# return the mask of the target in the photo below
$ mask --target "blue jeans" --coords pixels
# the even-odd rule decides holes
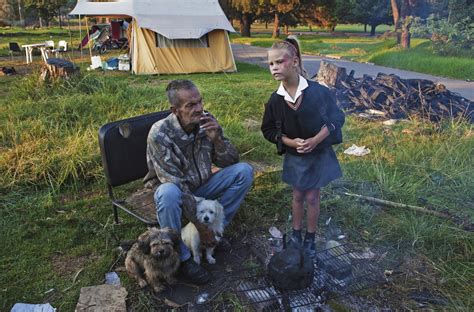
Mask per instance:
[[[198,188],[194,193],[195,196],[202,197],[208,199],[218,199],[221,204],[224,208],[225,220],[225,227],[229,224],[239,208],[241,203],[251,186],[253,179],[253,169],[248,163],[239,163],[223,168],[216,173],[203,185]],[[179,234],[181,230],[182,202],[182,192],[179,187],[172,183],[164,183],[159,186],[156,191],[154,196],[157,212],[157,217],[160,227],[169,227],[175,229]],[[180,243],[180,256],[181,262],[191,257],[190,251],[182,241]]]

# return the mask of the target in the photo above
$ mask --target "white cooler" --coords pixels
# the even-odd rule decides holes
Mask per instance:
[[[118,57],[119,62],[118,65],[118,70],[123,71],[130,71],[130,60],[128,55],[127,54],[123,54]]]

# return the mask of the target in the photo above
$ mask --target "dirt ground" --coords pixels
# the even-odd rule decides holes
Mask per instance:
[[[204,267],[211,272],[212,278],[209,284],[202,286],[188,284],[182,281],[158,295],[151,294],[146,290],[129,290],[128,311],[141,311],[140,295],[145,295],[149,300],[146,306],[154,311],[233,311],[237,310],[252,311],[282,311],[286,310],[299,311],[392,311],[433,308],[438,309],[446,308],[447,301],[431,287],[437,281],[426,278],[433,275],[426,269],[422,259],[403,254],[401,265],[394,270],[386,270],[381,263],[377,276],[370,277],[372,281],[353,294],[350,290],[357,289],[357,281],[343,291],[332,292],[329,288],[320,293],[315,293],[317,288],[313,287],[299,291],[297,295],[286,296],[282,291],[283,297],[271,292],[273,287],[263,287],[255,278],[266,279],[266,264],[274,249],[270,244],[268,232],[262,231],[257,233],[248,233],[241,236],[231,238],[232,248],[229,252],[216,252],[217,263],[213,266],[203,262]],[[357,265],[353,266],[353,276],[358,275],[357,279],[367,279],[367,274],[357,274]],[[369,250],[381,255],[382,260],[387,254],[374,247]],[[328,231],[338,233],[342,230],[333,227]],[[324,238],[318,237],[320,251]],[[291,302],[284,308],[285,298]],[[248,288],[242,292],[242,285]],[[250,275],[253,282],[248,282]],[[292,300],[300,301],[291,303]]]

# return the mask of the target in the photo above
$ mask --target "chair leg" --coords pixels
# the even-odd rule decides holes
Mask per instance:
[[[114,216],[115,224],[119,225],[117,224],[121,223],[119,221],[118,215],[118,211],[117,206],[113,204],[113,208]]]

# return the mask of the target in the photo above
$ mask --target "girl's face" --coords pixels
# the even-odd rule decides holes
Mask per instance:
[[[291,57],[288,52],[284,49],[270,49],[268,52],[268,62],[270,71],[275,80],[280,81],[286,81],[293,76],[298,74],[297,68],[298,68],[298,57]]]

